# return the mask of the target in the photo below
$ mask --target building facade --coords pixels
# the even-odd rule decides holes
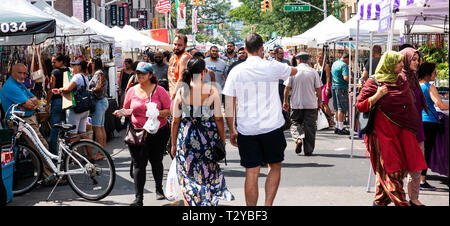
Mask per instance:
[[[104,23],[106,25],[111,27],[116,26],[121,27],[125,25],[130,25],[139,30],[143,30],[157,28],[164,28],[165,24],[164,15],[160,15],[155,9],[158,0],[45,0],[48,4],[52,6],[57,10],[68,16],[73,16],[84,22],[92,18]],[[105,18],[102,20],[102,1],[106,5],[105,10]],[[29,0],[32,3],[37,1],[35,0]]]

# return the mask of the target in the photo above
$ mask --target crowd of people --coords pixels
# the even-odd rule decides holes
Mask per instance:
[[[231,42],[227,44],[226,53],[220,54],[218,46],[211,46],[208,56],[194,48],[187,50],[187,36],[178,33],[174,40],[173,53],[158,51],[147,54],[142,62],[125,59],[123,69],[119,72],[118,91],[121,108],[113,113],[116,117],[125,117],[128,127],[126,135],[144,130],[140,142],[128,143],[131,159],[131,176],[134,181],[135,199],[130,205],[143,206],[147,161],[151,164],[157,200],[165,199],[163,188],[163,158],[167,151],[177,161],[177,176],[185,206],[218,205],[219,200],[234,200],[234,195],[228,190],[225,178],[218,162],[213,160],[214,144],[220,141],[226,144],[226,133],[230,134],[230,144],[239,148],[240,164],[246,169],[245,188],[246,205],[253,206],[258,202],[258,180],[262,166],[268,166],[265,190],[265,205],[272,205],[280,183],[282,163],[287,145],[284,130],[289,129],[296,145],[295,152],[307,156],[313,155],[316,136],[318,111],[324,112],[336,135],[350,135],[344,122],[349,110],[349,55],[345,53],[332,63],[327,55],[317,54],[316,59],[307,52],[301,52],[291,60],[285,58],[285,50],[281,47],[276,47],[264,55],[263,39],[257,33],[251,33],[245,39],[245,47],[238,48]],[[403,46],[401,52],[387,51],[382,55],[381,46],[374,46],[372,68],[369,62],[365,65],[356,106],[359,113],[375,109],[374,130],[364,137],[377,178],[377,188],[374,205],[423,205],[419,200],[419,190],[433,190],[432,186],[425,181],[432,148],[440,127],[435,106],[448,111],[448,105],[441,100],[435,86],[430,84],[436,78],[436,67],[433,63],[423,62],[419,52],[411,47]],[[95,95],[96,104],[92,119],[95,140],[106,149],[105,112],[108,107],[107,93],[108,81],[99,58],[89,62],[81,60],[70,62],[70,68],[64,62],[65,57],[59,54],[52,58],[53,71],[51,75],[47,109],[50,113],[51,125],[63,121],[77,126],[70,133],[73,139],[86,134],[86,121],[90,112],[75,113],[72,109],[62,110],[62,94],[81,89],[89,90]],[[29,124],[40,134],[34,114],[36,99],[23,85],[23,78],[27,73],[25,65],[18,64],[13,67],[11,78],[7,80],[0,93],[3,108],[8,115],[8,107],[19,102]],[[42,138],[43,142],[55,154],[58,129],[51,130],[50,145]],[[73,75],[69,84],[63,86],[63,73],[71,69]],[[406,200],[402,179],[408,176],[408,193],[410,201]],[[92,156],[93,161],[105,156]],[[149,116],[155,115],[156,121]]]

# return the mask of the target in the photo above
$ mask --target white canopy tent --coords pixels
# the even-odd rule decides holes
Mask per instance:
[[[313,27],[305,32],[299,35],[291,37],[288,41],[292,44],[299,45],[299,44],[304,45],[313,46],[318,44],[322,44],[326,42],[330,29],[337,31],[343,30],[345,28],[342,22],[332,15],[330,15],[325,19],[317,24]]]
[[[115,35],[115,40],[119,42],[119,45],[122,46],[123,49],[130,49],[139,48],[143,48],[142,42],[141,41],[138,37],[131,35],[117,26],[114,26],[111,30]]]
[[[86,26],[82,26],[73,22],[69,17],[62,13],[56,10],[52,7],[42,0],[39,0],[33,4],[32,7],[34,7],[38,10],[40,10],[44,13],[49,15],[55,19],[56,21],[56,25],[57,29],[56,31],[56,35],[61,37],[66,36],[72,36],[89,35],[89,33],[87,33],[87,28]],[[94,34],[96,33],[92,33],[90,34]]]
[[[100,33],[95,31],[91,28],[86,25],[75,17],[74,18],[73,16],[69,18],[75,23],[78,24],[85,26],[88,30],[89,33],[95,33],[95,35],[91,35],[90,38],[90,42],[93,43],[115,43],[115,40],[113,36],[108,36],[110,35]]]
[[[170,46],[169,44],[157,41],[148,36],[146,36],[141,33],[134,28],[128,25],[126,25],[121,29],[125,32],[130,36],[132,36],[141,41],[142,46],[150,46],[163,47]]]
[[[141,48],[141,44],[139,40],[135,39],[127,34],[123,32],[123,30],[118,27],[112,28],[110,28],[93,18],[84,23],[86,25],[96,32],[96,33],[112,37],[114,37],[115,43],[118,46],[122,47],[122,49],[124,49]]]

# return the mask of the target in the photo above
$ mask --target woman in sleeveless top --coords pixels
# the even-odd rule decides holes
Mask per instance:
[[[132,77],[134,75],[134,71],[132,67],[133,62],[132,59],[128,58],[124,60],[125,68],[120,71],[120,80],[118,84],[119,86],[120,107],[121,108],[122,108],[125,96],[125,90],[127,87],[128,82],[131,76]]]
[[[431,153],[436,143],[436,138],[439,131],[439,116],[436,110],[435,105],[442,110],[448,110],[449,108],[448,103],[444,103],[440,97],[436,87],[428,82],[434,81],[437,74],[436,68],[434,63],[427,62],[420,65],[418,72],[418,76],[420,87],[425,97],[425,102],[428,107],[428,113],[423,109],[421,113],[423,121],[423,125],[425,137],[424,149],[425,159],[428,165],[430,163],[431,157]],[[435,187],[427,183],[426,178],[427,173],[427,169],[424,169],[421,173],[420,186],[420,190],[436,190]]]
[[[323,67],[323,53],[317,56],[317,63],[314,67],[314,69],[318,72],[322,82],[323,86],[321,87],[322,95],[322,101],[324,108],[323,108],[325,113],[328,117],[330,127],[334,125],[331,124],[333,123],[331,110],[329,106],[328,107],[329,100],[329,96],[331,96],[331,81],[332,83],[331,74],[331,68],[329,63],[328,62],[328,58],[325,59],[325,64]]]
[[[178,180],[182,189],[185,205],[194,206],[217,206],[220,199],[230,201],[235,199],[232,193],[227,189],[224,176],[218,163],[212,160],[212,150],[211,145],[220,139],[225,143],[225,138],[224,121],[221,110],[221,102],[219,94],[216,88],[212,86],[204,84],[201,79],[205,76],[205,60],[198,58],[194,58],[188,61],[187,68],[183,73],[182,78],[183,85],[177,92],[173,103],[172,140],[171,155],[177,158],[177,170]]]

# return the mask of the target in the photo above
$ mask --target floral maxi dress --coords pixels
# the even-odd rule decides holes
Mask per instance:
[[[177,139],[177,171],[178,179],[185,200],[192,206],[217,206],[220,199],[230,201],[234,200],[233,194],[227,189],[225,179],[218,163],[212,160],[212,149],[208,141],[213,145],[219,138],[217,126],[214,120],[213,112],[210,106],[195,106],[183,104],[182,109],[181,121]]]

